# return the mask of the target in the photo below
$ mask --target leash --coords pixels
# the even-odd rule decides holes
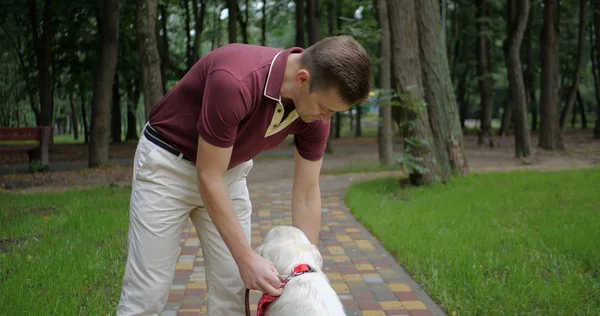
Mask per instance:
[[[245,306],[246,316],[251,316],[250,308],[249,303],[249,291],[251,291],[247,288],[246,287],[245,294]]]

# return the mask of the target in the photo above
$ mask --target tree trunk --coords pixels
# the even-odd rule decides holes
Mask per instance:
[[[597,77],[600,73],[600,0],[596,0],[595,5],[594,12],[593,10],[594,30],[595,39],[593,43],[595,47],[594,54],[592,59],[594,64],[595,81],[598,82],[598,78]],[[597,83],[596,86],[596,117],[595,126],[593,132],[594,139],[600,139],[600,84]]]
[[[117,72],[114,76],[113,87],[112,98],[111,123],[111,135],[113,143],[121,143],[121,135],[122,131],[121,120],[121,105],[120,100],[119,77]]]
[[[137,118],[136,114],[137,112],[140,95],[140,87],[139,78],[134,79],[129,81],[127,85],[127,125],[126,140],[138,140],[137,129]]]
[[[439,2],[435,0],[415,0],[416,13],[419,36],[421,66],[423,73],[425,96],[431,128],[435,139],[436,159],[441,177],[445,180],[453,174],[464,175],[468,173],[468,167],[463,142],[463,135],[453,86],[451,81],[446,49],[446,44],[443,36]]]
[[[137,9],[137,15],[138,19],[137,24],[138,48],[141,62],[141,67],[143,85],[145,109],[147,118],[151,110],[154,106],[164,96],[163,85],[160,67],[161,67],[161,62],[157,46],[155,28],[157,17],[157,0],[138,0]]]
[[[487,21],[489,1],[483,0],[476,0],[477,14],[476,18],[477,34],[477,76],[481,99],[481,108],[480,129],[477,143],[480,145],[486,142],[493,148],[492,125],[492,118],[494,83],[491,71],[491,59],[488,60],[490,47],[488,20]]]
[[[559,103],[560,99],[559,94],[560,75],[559,62],[558,11],[558,0],[544,0],[544,18],[540,49],[541,68],[540,115],[539,147],[550,150],[559,149]]]
[[[577,53],[575,63],[575,70],[573,76],[573,81],[568,93],[568,98],[564,108],[560,115],[560,119],[559,148],[564,148],[564,133],[566,129],[566,125],[567,118],[573,109],[579,86],[584,65],[585,41],[586,15],[586,0],[579,0],[579,15],[578,36]]]
[[[112,95],[112,86],[115,74],[118,54],[119,13],[120,9],[119,0],[105,0],[104,3],[100,34],[101,42],[99,65],[94,82],[93,98],[92,103],[91,128],[89,148],[89,167],[98,167],[106,165],[109,160],[108,152],[109,146],[110,107]],[[151,28],[153,34],[155,28]]]
[[[423,86],[421,64],[419,53],[419,38],[415,4],[415,0],[404,0],[402,1],[388,1],[388,9],[390,22],[391,37],[394,38],[392,51],[394,70],[397,85],[396,90],[401,96],[405,107],[411,110],[411,119],[416,123],[409,136],[404,138],[405,148],[405,154],[403,159],[408,160],[414,158],[418,167],[408,167],[409,182],[413,185],[425,185],[433,183],[440,177],[440,171],[435,162],[435,143],[430,125],[428,112],[424,105]]]
[[[88,143],[90,138],[89,135],[89,129],[87,120],[86,101],[85,91],[83,85],[79,83],[79,91],[81,106],[81,121],[83,126],[84,139],[84,143]]]
[[[582,98],[580,90],[578,88],[577,95],[577,101],[579,112],[581,119],[582,124],[581,128],[583,129],[587,129],[587,123],[586,110],[585,105]]]
[[[42,16],[42,32],[41,37],[38,32],[38,24],[36,10],[36,0],[30,0],[29,5],[29,11],[33,37],[33,42],[37,64],[37,77],[39,90],[40,108],[40,115],[37,122],[38,126],[52,126],[53,122],[52,111],[53,104],[52,99],[52,82],[51,78],[52,50],[52,43],[54,36],[54,32],[52,23],[53,9],[53,0],[45,0]]]
[[[238,9],[237,1],[235,0],[228,0],[226,1],[228,12],[228,33],[229,43],[236,43],[237,41],[237,15],[240,13],[236,10]]]
[[[267,11],[266,9],[267,5],[267,1],[263,0],[261,11],[262,12],[261,27],[261,44],[262,46],[266,46],[267,40],[267,31],[266,33],[267,25]]]
[[[528,126],[528,116],[525,87],[524,85],[523,74],[520,57],[520,49],[527,23],[530,7],[530,0],[520,0],[519,3],[518,15],[512,25],[512,32],[509,34],[507,52],[507,66],[509,82],[510,98],[513,109],[512,113],[513,117],[515,144],[515,153],[517,158],[525,158],[531,156],[531,145],[530,134]]]
[[[391,113],[391,49],[390,29],[387,6],[387,0],[378,0],[376,5],[377,9],[378,19],[381,30],[380,51],[381,51],[380,76],[380,87],[382,91],[379,98],[380,114],[380,125],[381,125],[379,137],[379,160],[381,164],[388,165],[392,163],[393,155],[393,135]]]
[[[536,62],[534,63],[532,51],[532,46],[533,40],[531,35],[534,20],[534,10],[535,6],[530,6],[530,12],[526,31],[523,39],[524,43],[523,54],[525,58],[526,66],[524,70],[524,80],[527,98],[526,99],[530,109],[531,109],[531,131],[537,131],[537,116],[538,115],[536,94],[535,77]]]
[[[308,22],[308,45],[311,45],[315,43],[320,40],[320,11],[319,0],[307,0],[306,10],[306,14]]]
[[[295,0],[296,26],[296,37],[295,46],[304,48],[306,47],[305,36],[305,24],[304,20],[305,12],[304,0]]]
[[[77,140],[79,139],[79,129],[78,116],[77,109],[73,96],[73,90],[69,90],[69,101],[71,112],[71,117],[72,127],[74,135],[74,139]]]

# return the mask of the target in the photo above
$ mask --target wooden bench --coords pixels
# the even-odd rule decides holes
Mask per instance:
[[[53,128],[50,126],[43,126],[39,127],[11,127],[13,128],[0,127],[0,153],[7,152],[26,152],[29,157],[29,172],[42,171],[47,171],[49,166],[49,146],[52,140],[52,134]],[[17,143],[20,141],[35,141],[35,143]]]

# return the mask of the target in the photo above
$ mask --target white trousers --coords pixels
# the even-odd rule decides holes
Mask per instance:
[[[205,265],[208,298],[207,309],[209,316],[230,316],[245,315],[244,295],[245,287],[239,273],[238,267],[203,205],[197,186],[197,173],[193,164],[176,156],[151,142],[143,134],[138,144],[134,159],[128,240],[128,254],[117,315],[159,315],[166,304],[176,265],[181,235],[187,219],[191,218],[197,232],[203,252]],[[228,171],[225,180],[230,197],[249,243],[251,235],[251,216],[252,208],[245,179],[254,163],[250,160]]]

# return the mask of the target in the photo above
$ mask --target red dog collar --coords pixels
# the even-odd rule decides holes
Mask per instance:
[[[287,283],[290,280],[294,277],[301,275],[308,272],[315,272],[315,270],[306,264],[300,264],[294,268],[290,275],[286,275],[280,276],[282,282],[281,287],[284,287]],[[264,293],[258,303],[257,310],[257,316],[264,316],[267,308],[270,304],[278,298],[278,296],[273,296],[267,293]]]

